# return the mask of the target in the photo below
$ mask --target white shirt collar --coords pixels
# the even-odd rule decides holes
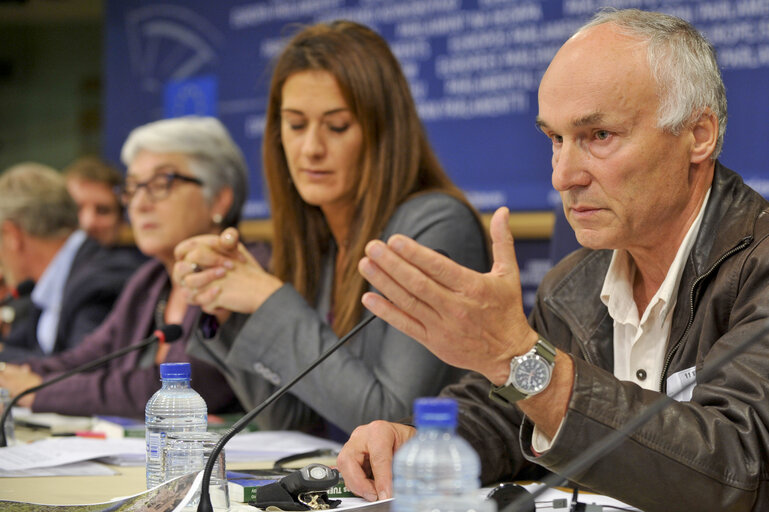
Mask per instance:
[[[41,316],[38,322],[37,335],[38,341],[45,352],[50,353],[55,342],[64,289],[75,257],[82,244],[86,239],[86,234],[81,230],[77,230],[70,235],[51,261],[36,283],[31,296],[32,301],[41,311]]]
[[[643,325],[652,310],[660,308],[657,313],[664,318],[675,306],[676,297],[686,260],[692,248],[701,224],[710,193],[708,189],[697,216],[687,232],[666,275],[660,287],[650,301],[642,317],[638,319],[637,307],[633,298],[633,282],[636,270],[635,264],[627,251],[623,250],[614,250],[608,271],[605,277],[600,297],[602,301],[607,307],[610,315],[615,321],[639,323]]]

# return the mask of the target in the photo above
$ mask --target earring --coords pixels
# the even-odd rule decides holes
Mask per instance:
[[[214,213],[212,216],[212,219],[213,223],[218,225],[222,223],[223,221],[223,217],[222,215],[218,213]]]

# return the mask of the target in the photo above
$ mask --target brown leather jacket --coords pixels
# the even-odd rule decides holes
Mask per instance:
[[[613,451],[572,481],[582,486],[616,498],[646,511],[769,511],[769,333],[762,340],[721,368],[709,382],[697,382],[690,402],[673,402]],[[555,472],[634,417],[661,395],[613,377],[612,321],[599,296],[612,252],[582,249],[565,258],[542,281],[530,320],[534,328],[554,344],[573,355],[576,372],[574,390],[561,430],[551,449],[538,458],[531,451],[531,425],[514,406],[503,406],[488,399],[489,382],[475,373],[442,393],[460,399],[460,432],[479,452],[483,466],[482,480],[486,483],[513,478],[520,479],[536,477],[543,467]],[[717,163],[712,190],[696,242],[687,260],[677,298],[660,389],[665,390],[665,380],[670,375],[695,366],[700,371],[702,365],[746,337],[768,326],[769,312],[769,203],[742,182],[738,175]]]

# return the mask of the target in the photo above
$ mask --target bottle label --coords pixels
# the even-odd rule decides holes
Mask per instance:
[[[163,444],[164,444],[165,432],[156,432],[148,434],[148,456],[151,458],[159,458],[161,453]]]

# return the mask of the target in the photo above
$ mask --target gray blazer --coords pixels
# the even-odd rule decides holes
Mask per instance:
[[[292,388],[288,396],[283,397],[256,419],[261,428],[280,429],[306,429],[318,424],[319,416],[349,433],[357,426],[377,419],[398,420],[410,414],[413,400],[418,397],[436,395],[445,385],[456,381],[464,372],[442,362],[417,342],[380,320],[375,320]],[[317,307],[311,307],[290,284],[285,284],[251,315],[235,315],[221,328],[214,339],[190,343],[189,353],[217,365],[224,374],[244,407],[250,409],[265,399],[279,386],[291,379],[339,339],[327,323],[335,254],[325,255],[322,284]],[[402,233],[429,247],[443,250],[458,263],[479,271],[487,271],[489,259],[482,226],[464,204],[443,193],[428,193],[411,198],[398,208],[384,230],[382,240],[396,233]]]

